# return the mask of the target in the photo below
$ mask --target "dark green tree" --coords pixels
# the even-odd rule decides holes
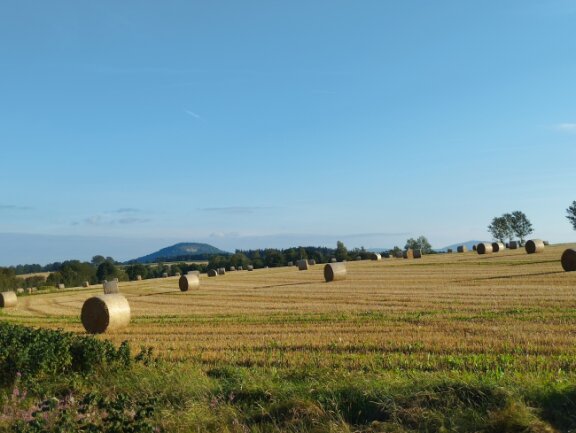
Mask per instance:
[[[347,260],[348,255],[348,251],[343,242],[339,241],[337,241],[337,246],[335,252],[335,256],[336,260],[340,262],[344,260]]]
[[[411,238],[406,241],[405,250],[409,249],[416,250],[420,250],[424,254],[428,254],[432,252],[432,247],[431,245],[425,236],[420,236],[416,239]]]
[[[576,201],[573,201],[571,205],[567,209],[567,214],[566,218],[569,220],[572,225],[574,230],[576,230]]]
[[[494,217],[491,223],[488,227],[488,231],[496,241],[497,240],[504,243],[506,239],[512,240],[511,239],[513,235],[513,231],[510,225],[511,219],[511,214],[506,214],[500,217]]]
[[[119,273],[117,267],[112,263],[108,261],[105,261],[98,266],[96,273],[97,279],[99,283],[105,280],[109,281],[117,278]]]
[[[509,218],[510,222],[510,226],[515,235],[519,238],[521,243],[523,244],[526,237],[534,231],[531,223],[523,212],[519,211],[515,211],[511,213]]]

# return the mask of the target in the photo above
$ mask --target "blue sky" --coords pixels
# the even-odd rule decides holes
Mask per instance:
[[[576,2],[572,0],[526,1],[243,1],[103,1],[93,2],[20,0],[0,3],[0,149],[0,240],[0,265],[89,258],[98,253],[126,260],[178,241],[203,241],[224,249],[334,244],[340,238],[349,246],[384,247],[403,244],[407,238],[425,234],[436,248],[470,239],[490,239],[485,229],[493,217],[517,209],[525,212],[535,227],[534,236],[560,243],[576,239],[564,211],[576,197],[576,170]]]

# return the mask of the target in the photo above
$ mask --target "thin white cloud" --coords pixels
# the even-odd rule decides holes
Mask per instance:
[[[184,110],[186,114],[187,114],[192,117],[196,119],[202,120],[202,117],[196,113],[192,111],[188,110]]]
[[[228,214],[251,214],[259,210],[272,209],[272,207],[245,206],[231,206],[227,207],[217,207],[201,208],[200,211],[210,212],[214,212]]]
[[[559,131],[576,133],[576,123],[562,123],[554,125],[554,129]]]

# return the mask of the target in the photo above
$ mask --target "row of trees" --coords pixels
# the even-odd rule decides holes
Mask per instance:
[[[511,241],[516,236],[522,244],[526,237],[534,231],[532,225],[532,224],[524,213],[520,211],[515,211],[510,213],[506,213],[499,217],[494,217],[488,228],[488,232],[492,235],[494,239],[502,242]]]

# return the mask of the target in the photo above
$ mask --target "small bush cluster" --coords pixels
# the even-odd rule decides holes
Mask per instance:
[[[0,387],[12,386],[16,378],[21,376],[25,381],[32,381],[73,372],[86,374],[102,367],[127,367],[131,364],[130,348],[126,341],[117,349],[111,342],[106,340],[99,340],[91,336],[79,336],[72,333],[57,330],[37,329],[6,323],[0,323]]]

